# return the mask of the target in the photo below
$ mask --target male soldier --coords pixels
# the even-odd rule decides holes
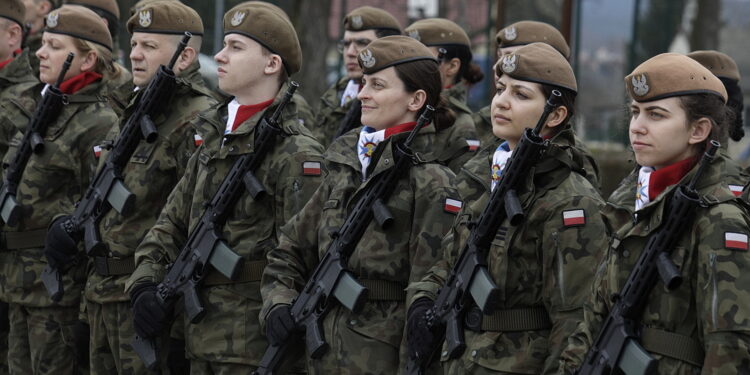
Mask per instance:
[[[738,142],[744,137],[743,120],[743,111],[744,105],[742,91],[739,84],[741,77],[737,64],[731,57],[724,53],[712,50],[700,50],[691,52],[687,56],[698,62],[714,74],[723,84],[728,94],[727,107],[731,109],[735,118],[728,130],[722,133],[720,153],[726,158],[726,165],[727,183],[734,196],[741,196],[744,185],[750,183],[750,176],[747,169],[743,171],[741,166],[733,159],[729,155],[728,151],[729,139]]]
[[[354,117],[355,126],[348,126],[349,129],[359,126],[359,116],[355,114],[347,116],[347,112],[350,110],[352,101],[356,99],[361,85],[362,71],[357,60],[358,53],[373,40],[387,36],[401,34],[401,25],[393,16],[384,10],[367,6],[355,9],[345,16],[343,22],[345,30],[343,39],[338,43],[338,50],[342,53],[346,76],[340,79],[323,93],[315,114],[315,127],[310,127],[318,140],[326,148],[337,135],[345,117]]]
[[[133,84],[143,90],[154,77],[159,66],[168,64],[185,32],[190,32],[193,36],[175,64],[174,71],[178,78],[177,89],[167,94],[173,96],[164,106],[165,112],[153,119],[159,134],[158,139],[151,144],[142,140],[123,172],[125,186],[138,197],[134,210],[125,217],[110,209],[102,219],[99,229],[102,240],[108,247],[107,255],[93,257],[84,294],[88,321],[91,326],[91,347],[90,367],[93,374],[140,373],[146,371],[143,363],[133,351],[130,344],[134,334],[129,295],[125,293],[124,285],[134,270],[134,253],[137,246],[154,223],[170,192],[184,173],[187,161],[201,142],[189,122],[200,112],[215,104],[212,94],[203,84],[197,58],[204,29],[201,19],[197,12],[179,2],[152,2],[128,20],[127,27],[131,35],[132,50],[130,56],[134,69]],[[139,89],[125,110],[119,126],[113,127],[103,143],[99,159],[102,164],[128,118],[136,109],[144,91]],[[63,247],[52,251],[66,251]]]
[[[136,269],[126,286],[133,302],[135,331],[142,337],[152,338],[157,336],[169,322],[171,312],[156,300],[156,284],[164,279],[167,265],[176,259],[187,238],[233,165],[241,156],[255,152],[256,123],[274,112],[289,86],[287,77],[300,70],[302,54],[294,28],[279,11],[257,2],[246,2],[233,8],[224,15],[224,48],[214,57],[218,64],[219,88],[233,97],[201,114],[193,123],[204,142],[189,161],[186,172],[169,197],[156,224],[148,233],[136,252]],[[196,291],[207,311],[201,322],[186,326],[187,353],[191,361],[191,371],[198,373],[247,373],[257,366],[267,344],[258,322],[261,301],[259,280],[265,265],[265,253],[276,246],[279,227],[301,209],[316,189],[322,178],[321,162],[323,149],[305,127],[300,124],[296,115],[294,99],[285,108],[279,121],[282,133],[273,138],[274,143],[254,173],[267,192],[256,200],[243,190],[221,230],[226,243],[245,260],[236,280],[230,280],[211,268]]]
[[[23,35],[23,22],[25,18],[25,5],[19,0],[0,0],[0,107],[4,116],[9,115],[15,111],[5,110],[5,103],[14,100],[19,103],[28,111],[33,111],[34,103],[33,98],[29,96],[24,100],[19,94],[23,92],[30,92],[31,87],[39,83],[29,64],[29,54],[28,49],[21,50]],[[7,360],[8,348],[8,304],[0,301],[0,358],[0,374],[8,374]],[[8,149],[8,143],[17,132],[15,122],[25,123],[25,117],[16,121],[3,119],[0,125],[0,159],[3,158]],[[1,301],[4,297],[0,296]]]
[[[120,13],[118,3],[114,0],[66,0],[66,4],[83,6],[90,9],[100,16],[107,26],[114,43],[116,52],[120,51],[118,47],[117,39],[119,32]],[[132,76],[126,68],[117,62],[115,64],[121,72],[117,79],[107,82],[108,90],[107,96],[113,109],[120,116],[122,116],[123,111],[128,104],[128,101],[134,88],[132,81]]]
[[[405,28],[405,34],[420,41],[430,49],[437,58],[440,48],[444,49],[445,53],[439,66],[443,90],[441,95],[456,116],[455,122],[448,129],[439,129],[433,148],[440,163],[448,166],[454,173],[458,173],[463,164],[471,158],[479,147],[479,142],[472,116],[472,112],[466,104],[468,78],[465,84],[464,80],[474,72],[479,71],[479,80],[475,76],[471,78],[472,84],[481,79],[482,74],[477,65],[470,64],[472,57],[470,39],[464,30],[458,25],[450,20],[438,18],[420,20]]]
[[[39,61],[35,53],[41,46],[42,40],[41,40],[46,18],[49,13],[58,6],[55,0],[23,0],[26,10],[26,14],[24,23],[28,29],[24,44],[30,51],[29,60],[37,78],[39,74]]]

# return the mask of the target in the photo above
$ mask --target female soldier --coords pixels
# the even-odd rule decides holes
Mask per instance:
[[[563,370],[572,371],[582,360],[613,304],[611,296],[620,292],[649,238],[662,228],[676,187],[689,181],[696,172],[696,164],[710,139],[722,139],[732,116],[726,106],[727,94],[720,80],[697,62],[686,56],[671,53],[656,56],[643,63],[624,79],[631,98],[629,136],[638,166],[611,196],[603,211],[611,245],[595,279],[592,299],[585,306],[585,319],[571,338],[562,359]],[[643,333],[639,343],[658,361],[658,372],[662,374],[729,374],[747,371],[750,361],[750,302],[749,294],[750,274],[741,271],[750,265],[748,241],[750,219],[745,204],[730,191],[726,182],[726,160],[719,152],[713,162],[705,169],[696,186],[701,202],[689,227],[683,228],[677,243],[670,256],[683,278],[681,285],[670,292],[662,284],[652,287],[637,328]]]
[[[438,18],[420,20],[407,27],[404,31],[407,35],[420,41],[431,49],[436,57],[440,49],[444,49],[445,53],[440,62],[440,69],[443,93],[449,106],[456,114],[456,120],[452,126],[447,129],[438,131],[436,150],[439,161],[447,165],[457,174],[461,167],[473,156],[480,146],[473,119],[471,109],[466,105],[468,88],[482,79],[483,75],[478,65],[472,62],[472,56],[470,39],[464,30],[458,25],[450,20]]]
[[[289,306],[309,277],[351,209],[366,190],[394,165],[394,143],[404,140],[427,104],[436,106],[435,124],[424,127],[415,138],[411,148],[418,152],[431,150],[435,135],[435,128],[453,121],[452,114],[440,100],[441,85],[438,65],[431,51],[411,37],[389,36],[374,41],[359,53],[358,60],[364,71],[362,91],[357,95],[362,103],[362,122],[370,125],[359,132],[350,132],[336,139],[327,151],[326,166],[329,174],[308,203],[281,231],[279,247],[269,252],[262,282],[264,308],[260,317],[266,321],[268,339],[273,346],[288,337],[290,317]],[[307,363],[310,373],[356,373],[393,374],[406,364],[401,343],[408,298],[404,290],[409,282],[419,280],[435,260],[440,240],[450,227],[460,204],[451,185],[453,172],[426,156],[419,155],[407,173],[399,180],[386,204],[395,221],[384,230],[375,221],[369,224],[348,262],[349,269],[370,292],[361,312],[355,313],[336,304],[321,323],[330,349],[323,357]]]
[[[112,42],[106,26],[96,14],[85,8],[77,6],[64,6],[48,15],[41,48],[35,52],[40,61],[40,81],[51,85],[56,81],[69,52],[76,54],[60,88],[66,96],[62,113],[47,126],[43,153],[31,155],[19,184],[16,198],[23,209],[17,226],[4,225],[2,234],[5,239],[5,247],[0,254],[3,296],[10,303],[9,364],[11,373],[72,373],[79,364],[75,359],[72,338],[73,325],[77,320],[82,284],[85,277],[84,261],[75,262],[72,254],[45,253],[43,249],[47,229],[55,216],[73,211],[75,203],[88,185],[96,163],[96,144],[116,120],[116,116],[101,97],[104,81],[114,73],[111,54]],[[57,304],[51,301],[39,277],[46,264],[44,254],[50,263],[62,269],[71,268],[62,279],[65,290],[63,298]],[[6,154],[5,162],[10,164],[16,153],[16,145]],[[21,138],[19,134],[13,143],[18,146]]]
[[[604,227],[597,213],[603,203],[596,190],[581,173],[581,160],[569,121],[573,111],[577,87],[572,69],[563,56],[547,44],[533,42],[504,57],[496,66],[497,90],[492,102],[493,133],[503,141],[496,150],[485,148],[466,164],[456,179],[465,206],[451,233],[443,240],[445,255],[420,283],[412,286],[417,289],[408,322],[409,354],[424,358],[433,340],[432,333],[424,325],[424,312],[433,305],[437,292],[467,241],[472,225],[486,205],[490,194],[518,143],[525,128],[533,127],[541,117],[546,101],[553,89],[562,92],[562,105],[554,109],[545,121],[541,135],[549,141],[549,147],[538,163],[524,178],[523,186],[518,193],[527,220],[514,228],[505,220],[498,231],[487,255],[488,271],[500,291],[497,306],[491,315],[482,315],[478,308],[470,306],[467,315],[479,318],[465,327],[466,350],[457,358],[442,357],[443,366],[449,374],[525,373],[530,375],[557,371],[559,354],[568,335],[572,333],[582,315],[582,305],[590,289],[589,283],[599,259],[597,253],[607,245],[601,233]]]

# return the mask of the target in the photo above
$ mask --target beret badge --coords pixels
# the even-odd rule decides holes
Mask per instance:
[[[420,39],[419,31],[416,29],[412,30],[411,29],[408,33],[408,36],[419,41]]]
[[[53,28],[57,26],[59,17],[59,13],[57,12],[53,12],[48,15],[46,23],[46,27]]]
[[[151,25],[152,21],[152,14],[150,9],[146,9],[148,10],[143,10],[139,12],[139,25],[142,27],[148,27]]]
[[[516,70],[517,66],[517,56],[515,55],[507,55],[503,57],[502,62],[502,68],[503,72],[507,73],[511,73]]]
[[[633,87],[633,91],[636,95],[640,96],[644,96],[649,92],[649,88],[645,74],[641,74],[640,77],[632,76],[631,82]]]
[[[363,23],[362,16],[358,15],[354,15],[356,16],[352,16],[351,20],[352,24],[352,27],[356,29],[360,29],[363,25]]]
[[[374,66],[376,64],[376,60],[372,53],[368,48],[360,53],[360,58],[364,67],[366,68],[370,68]]]
[[[230,22],[231,25],[236,27],[237,26],[238,26],[243,22],[245,17],[247,13],[242,11],[238,11],[236,12],[235,12]]]
[[[517,37],[517,31],[515,27],[516,26],[512,26],[507,28],[504,30],[504,36],[506,40],[511,41],[516,39]]]

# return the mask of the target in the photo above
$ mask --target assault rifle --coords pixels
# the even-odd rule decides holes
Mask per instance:
[[[167,66],[161,66],[140,97],[134,112],[129,116],[103,166],[94,177],[82,198],[76,205],[74,212],[65,222],[61,223],[69,235],[76,240],[83,238],[86,254],[92,256],[104,253],[107,245],[101,241],[98,226],[104,215],[112,208],[122,215],[127,216],[133,209],[136,197],[123,183],[123,171],[142,139],[152,144],[159,136],[152,118],[162,112],[174,93],[176,86],[176,76],[173,70],[174,65],[189,41],[192,35],[186,32]],[[47,291],[53,301],[59,301],[64,293],[60,270],[47,265],[40,276]]]
[[[403,143],[394,143],[395,165],[386,171],[382,177],[372,183],[364,192],[340,228],[334,235],[334,239],[303,289],[291,306],[291,313],[298,332],[305,331],[305,344],[312,358],[319,358],[328,351],[329,346],[324,337],[322,326],[324,318],[334,305],[336,300],[342,305],[354,312],[360,311],[367,298],[368,290],[359,283],[347,268],[348,260],[373,217],[381,228],[387,228],[394,220],[385,203],[393,191],[398,181],[414,163],[415,157],[411,144],[422,127],[428,124],[435,109],[428,105],[414,128]],[[268,346],[254,375],[269,375],[278,370],[286,354],[301,338],[301,334],[295,334],[282,344]]]
[[[264,116],[255,128],[254,152],[240,156],[234,163],[196,225],[191,232],[186,243],[174,263],[170,265],[169,270],[162,282],[158,284],[156,293],[159,303],[170,312],[179,297],[183,298],[186,316],[193,325],[202,320],[206,312],[197,293],[197,289],[209,270],[210,265],[231,280],[235,279],[243,260],[222,239],[222,228],[244,192],[248,191],[253,199],[260,200],[266,193],[265,188],[255,175],[257,169],[276,144],[276,138],[283,132],[279,124],[282,111],[290,101],[299,84],[292,81],[282,100],[270,117]],[[153,369],[157,362],[157,349],[155,338],[142,338],[136,335],[132,344],[133,348],[149,369]]]
[[[22,207],[17,203],[16,196],[17,190],[24,171],[32,153],[41,154],[44,150],[44,143],[43,139],[49,125],[56,120],[66,102],[66,95],[59,89],[74,57],[74,52],[68,54],[55,84],[47,87],[28,124],[20,144],[11,163],[7,166],[3,183],[0,189],[0,216],[5,224],[9,226],[16,226],[21,216]]]
[[[640,374],[655,373],[658,363],[638,342],[641,337],[639,322],[647,305],[650,293],[657,284],[657,275],[668,290],[674,290],[682,284],[682,276],[669,256],[685,230],[691,226],[695,215],[695,211],[701,204],[701,199],[695,188],[705,170],[712,161],[720,146],[719,142],[711,141],[700,162],[698,169],[688,184],[678,185],[668,204],[668,211],[662,226],[657,232],[651,235],[621,291],[613,296],[614,303],[596,339],[588,352],[582,365],[576,374],[609,374],[621,371],[626,374]]]
[[[553,90],[546,102],[543,113],[534,129],[526,129],[502,172],[501,176],[476,224],[472,229],[468,239],[444,286],[440,289],[434,306],[426,312],[427,324],[430,329],[445,326],[446,330],[444,334],[447,345],[448,357],[452,359],[462,354],[466,346],[464,336],[463,320],[469,304],[473,301],[484,314],[490,314],[497,302],[499,290],[490,276],[487,266],[487,255],[493,239],[504,220],[508,219],[511,225],[516,226],[522,223],[525,218],[517,193],[522,188],[524,181],[545,152],[549,144],[540,135],[549,114],[560,105],[561,92]],[[442,333],[435,336],[441,338],[435,342],[430,355],[426,358],[414,358],[410,355],[407,364],[407,374],[423,374],[440,350],[443,340]]]

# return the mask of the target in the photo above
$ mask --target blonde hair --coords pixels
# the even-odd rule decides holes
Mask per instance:
[[[94,67],[94,71],[103,75],[105,79],[118,79],[122,74],[121,68],[114,64],[112,52],[104,46],[78,38],[74,38],[74,45],[82,54],[86,54],[91,51],[94,51],[97,55]]]

